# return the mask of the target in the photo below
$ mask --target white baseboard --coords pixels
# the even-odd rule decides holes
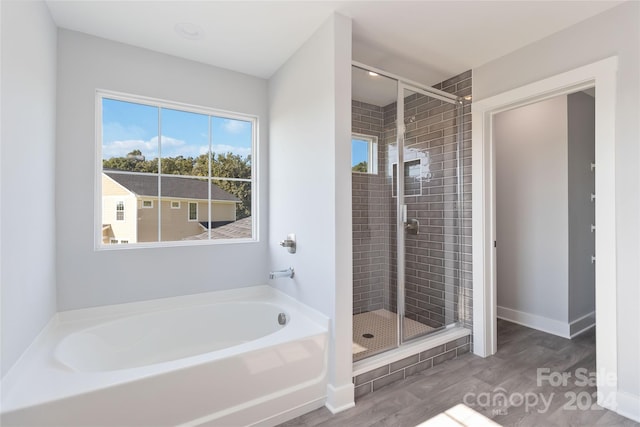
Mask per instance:
[[[616,396],[616,401],[617,405],[614,411],[623,416],[640,423],[640,396],[633,395],[622,391],[617,391]]]
[[[326,407],[334,414],[351,408],[355,406],[354,395],[354,383],[349,383],[338,387],[335,387],[330,384],[327,385],[327,396]]]
[[[498,318],[555,335],[565,338],[570,338],[570,325],[568,322],[564,322],[529,313],[498,306],[497,309],[497,316]]]
[[[570,322],[570,337],[573,338],[589,329],[595,327],[596,319],[595,311],[592,312]]]
[[[594,311],[578,318],[570,322],[564,322],[525,312],[511,309],[505,307],[497,306],[497,317],[501,319],[545,332],[565,338],[570,339],[595,326],[596,318]]]

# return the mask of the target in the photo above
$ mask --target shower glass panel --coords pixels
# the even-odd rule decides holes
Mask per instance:
[[[441,97],[437,98],[418,88],[400,84],[398,104],[403,106],[398,111],[403,148],[400,163],[404,164],[399,170],[401,182],[396,183],[398,193],[402,192],[404,196],[400,202],[399,213],[402,217],[398,224],[400,234],[398,253],[403,253],[404,267],[400,273],[404,277],[399,303],[403,308],[401,329],[403,342],[417,338],[458,322],[458,308],[460,268],[460,258],[459,197],[462,183],[459,164],[460,114],[462,108],[458,102]]]
[[[396,145],[395,109],[398,87],[398,81],[379,75],[372,75],[366,70],[353,67],[352,72],[353,91],[352,112],[352,185],[353,257],[353,357],[355,361],[398,347],[399,342],[395,282],[390,255],[396,251],[392,239],[395,235],[395,225],[391,216],[395,207],[391,194],[388,164],[398,161],[389,158],[389,145]]]
[[[432,92],[353,66],[352,71],[353,96],[352,110],[353,286],[354,306],[353,357],[355,361],[401,346],[404,342],[419,338],[459,322],[463,316],[464,304],[458,305],[460,294],[461,195],[462,191],[461,164],[462,108],[457,99],[437,91]],[[377,168],[367,164],[376,158]]]

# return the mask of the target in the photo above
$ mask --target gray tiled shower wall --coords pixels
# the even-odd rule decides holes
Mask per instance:
[[[379,146],[378,155],[378,174],[352,173],[353,264],[353,314],[383,309],[383,292],[387,285],[389,273],[388,244],[389,222],[387,208],[384,159],[386,155],[381,147],[383,122],[383,112],[381,107],[357,101],[352,101],[352,132],[377,137]]]
[[[409,218],[416,218],[420,224],[418,235],[406,235],[406,316],[435,328],[459,319],[467,326],[471,327],[471,277],[472,273],[471,252],[471,118],[470,105],[463,106],[462,163],[462,209],[458,211],[458,116],[454,105],[414,93],[405,99],[406,140],[405,161],[409,161],[429,178],[414,181],[405,178],[410,195],[405,196]],[[378,175],[353,174],[354,301],[354,314],[382,308],[392,311],[396,311],[396,199],[392,192],[392,179],[386,159],[392,144],[396,143],[396,103],[381,107],[353,101],[353,132],[379,136],[379,171]],[[463,97],[471,94],[471,70],[442,82],[434,87]],[[447,317],[446,312],[457,312],[457,319]],[[416,153],[424,157],[420,163]]]

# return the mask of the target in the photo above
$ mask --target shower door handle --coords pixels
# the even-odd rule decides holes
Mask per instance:
[[[417,219],[411,218],[413,219],[408,219],[404,224],[405,231],[409,234],[415,235],[419,234],[419,222]]]

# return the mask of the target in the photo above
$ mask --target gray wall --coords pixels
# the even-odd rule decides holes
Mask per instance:
[[[233,288],[266,283],[267,272],[267,185],[266,164],[268,120],[267,107],[267,82],[261,79],[66,30],[58,30],[58,77],[56,169],[57,257],[57,281],[59,310],[64,310]],[[259,159],[258,164],[260,242],[237,244],[94,251],[95,147],[95,92],[97,88],[158,98],[259,116]]]
[[[595,102],[594,98],[582,92],[567,95],[568,151],[568,224],[569,241],[568,254],[568,278],[569,282],[568,297],[568,320],[571,322],[595,311],[595,269],[591,261],[591,255],[595,254],[595,234],[590,231],[590,225],[595,223],[595,204],[590,200],[590,196],[595,190],[595,173],[591,170],[590,165],[595,159]]]
[[[354,100],[352,104],[352,131],[356,133],[375,136],[378,138],[378,174],[352,173],[353,273],[353,315],[384,308],[384,293],[388,286],[389,270],[389,213],[387,207],[390,189],[385,180],[385,166],[386,152],[382,134],[384,120],[382,107]]]
[[[567,96],[563,96],[497,114],[494,120],[494,133],[496,168],[497,306],[503,308],[563,322],[567,322],[568,291],[568,231],[567,128]]]
[[[640,113],[640,29],[638,22],[640,15],[640,2],[630,1],[484,65],[474,70],[474,100],[478,101],[496,94],[612,56],[618,55],[618,66],[616,98],[616,135],[615,148],[616,176],[617,276],[618,330],[610,331],[619,337],[618,360],[619,390],[640,399],[640,336],[636,328],[640,323],[640,311],[637,306],[640,299],[639,275],[640,253],[640,154],[638,117]]]
[[[1,84],[2,90],[1,123],[1,219],[0,260],[1,280],[1,347],[2,377],[56,312],[55,248],[55,213],[53,209],[55,201],[55,166],[53,161],[55,147],[56,47],[56,29],[44,2],[26,2],[2,1],[0,5],[1,21]]]

